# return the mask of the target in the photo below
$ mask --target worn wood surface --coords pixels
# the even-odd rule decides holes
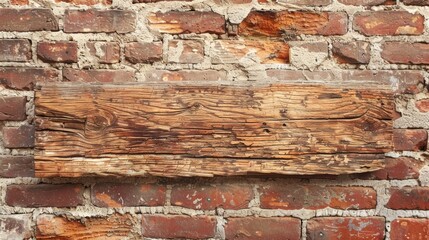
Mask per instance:
[[[123,176],[194,176],[241,175],[253,173],[304,174],[339,174],[372,171],[383,167],[384,153],[392,149],[392,122],[393,100],[392,94],[385,90],[345,89],[312,85],[280,85],[247,87],[231,86],[171,86],[58,84],[42,86],[36,93],[36,138],[35,161],[36,175],[40,177],[62,176],[67,177],[116,175]]]

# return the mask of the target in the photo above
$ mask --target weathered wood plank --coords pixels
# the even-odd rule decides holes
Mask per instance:
[[[75,85],[60,84],[43,87],[36,92],[36,175],[41,176],[123,175],[194,176],[239,175],[250,173],[310,174],[337,174],[377,170],[383,165],[383,153],[391,151],[393,98],[391,93],[383,90],[341,89],[326,86],[282,85],[251,87],[225,86],[168,86],[116,85]]]

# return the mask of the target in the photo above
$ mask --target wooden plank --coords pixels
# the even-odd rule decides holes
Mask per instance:
[[[384,153],[392,150],[392,127],[393,95],[386,90],[346,89],[313,85],[280,85],[247,87],[233,86],[173,86],[58,84],[44,86],[36,91],[36,141],[35,158],[36,175],[40,177],[62,176],[71,177],[95,175],[143,176],[147,175],[166,176],[194,176],[239,175],[251,173],[307,174],[339,174],[372,171],[383,167]]]

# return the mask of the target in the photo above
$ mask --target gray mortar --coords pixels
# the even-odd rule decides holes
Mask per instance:
[[[199,0],[188,2],[161,2],[149,4],[132,4],[132,0],[113,0],[112,6],[95,5],[99,9],[124,9],[136,11],[136,32],[121,35],[100,33],[68,34],[61,32],[0,32],[0,38],[24,38],[32,40],[33,57],[29,63],[0,63],[0,66],[54,67],[60,70],[64,67],[82,68],[89,67],[104,69],[125,69],[136,72],[138,81],[144,81],[144,73],[154,69],[178,70],[183,69],[212,69],[228,71],[227,79],[214,84],[244,84],[249,81],[253,84],[258,84],[264,79],[268,79],[264,70],[271,69],[285,69],[298,70],[303,66],[302,62],[292,62],[292,64],[271,64],[261,65],[255,54],[250,54],[235,64],[212,64],[210,60],[213,49],[209,46],[218,36],[207,34],[183,34],[176,36],[166,34],[162,35],[152,32],[146,25],[146,18],[151,12],[177,10],[184,11],[193,8],[197,10],[213,11],[223,15],[232,23],[240,23],[251,9],[260,10],[283,10],[287,9],[298,10],[332,11],[347,12],[350,16],[359,11],[366,11],[364,7],[356,6],[345,7],[336,0],[331,5],[322,7],[303,7],[287,3],[281,0],[276,5],[258,5],[256,0],[249,4],[237,6],[226,4],[220,7],[211,1]],[[388,231],[390,227],[390,222],[399,217],[414,217],[429,218],[429,211],[413,210],[392,210],[384,207],[390,197],[386,190],[391,187],[416,186],[429,186],[429,169],[428,152],[391,152],[386,155],[393,157],[408,156],[427,162],[420,172],[419,180],[353,180],[346,176],[340,176],[336,180],[310,179],[308,183],[323,186],[362,186],[374,188],[377,193],[377,205],[375,209],[365,210],[341,210],[329,208],[318,210],[284,210],[260,209],[258,188],[270,181],[285,183],[298,183],[300,179],[287,179],[279,178],[272,180],[264,178],[228,178],[198,179],[194,182],[211,182],[217,184],[230,184],[247,183],[252,185],[255,197],[251,201],[247,209],[235,210],[220,209],[207,211],[189,209],[170,205],[172,184],[189,180],[167,180],[172,183],[167,185],[167,198],[165,206],[144,207],[102,208],[94,206],[90,200],[90,187],[97,182],[158,182],[159,178],[125,178],[120,180],[113,178],[86,178],[80,179],[60,178],[48,179],[26,178],[0,179],[0,214],[31,214],[31,226],[35,229],[35,221],[40,214],[62,215],[74,219],[87,217],[104,216],[114,213],[129,213],[141,221],[141,214],[174,214],[215,216],[217,220],[215,239],[225,239],[224,226],[230,217],[242,217],[249,216],[272,217],[288,216],[302,218],[302,240],[306,238],[306,224],[308,219],[319,216],[381,216],[386,218]],[[84,44],[88,41],[118,41],[124,54],[124,43],[134,41],[145,42],[164,41],[163,49],[166,54],[170,39],[201,39],[205,46],[205,58],[202,64],[172,64],[156,63],[152,65],[144,64],[130,65],[123,56],[119,64],[95,64]],[[5,206],[6,186],[12,184],[36,184],[38,183],[82,183],[86,188],[84,194],[84,206],[73,208],[26,208]],[[386,63],[380,56],[381,46],[385,41],[429,42],[429,7],[420,7],[406,6],[401,3],[394,9],[404,9],[411,12],[418,12],[425,16],[425,35],[415,36],[364,37],[353,30],[351,17],[348,26],[348,33],[343,36],[326,38],[322,36],[299,36],[299,40],[305,42],[314,42],[327,41],[330,45],[333,39],[345,41],[366,40],[371,43],[371,62],[367,65],[358,66],[358,69],[390,70],[401,69],[418,69],[425,73],[427,83],[429,83],[429,66],[415,66]],[[37,59],[36,50],[36,43],[43,40],[70,40],[77,41],[79,46],[79,62],[74,64],[47,64]],[[403,116],[394,122],[395,128],[429,128],[429,113],[419,113],[414,104],[416,100],[429,98],[426,90],[414,96],[406,96],[397,99],[398,110]],[[23,124],[31,123],[34,115],[33,92],[0,89],[0,96],[26,96],[29,100],[27,106],[28,120],[20,122],[3,122],[0,126],[19,126]],[[30,7],[50,7],[59,19],[60,30],[63,28],[62,16],[66,8],[88,9],[88,6],[73,7],[66,3],[56,3],[52,0],[30,0]],[[355,65],[338,65],[333,61],[329,60],[319,64],[307,66],[310,70],[327,70],[337,73],[345,69],[355,69]],[[6,149],[0,141],[0,155],[32,155],[33,149]],[[19,6],[10,6],[7,0],[0,0],[0,7],[27,8]],[[379,6],[370,8],[376,10],[390,9],[391,7]],[[275,80],[264,80],[265,84]],[[386,240],[391,238],[387,232]],[[164,61],[169,56],[164,55]]]

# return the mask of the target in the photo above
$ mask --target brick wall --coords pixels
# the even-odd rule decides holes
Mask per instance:
[[[429,79],[429,2],[424,0],[208,0],[0,0],[0,239],[138,239],[145,238],[288,239],[429,239],[429,169],[427,155],[429,120],[429,96],[427,86]],[[263,82],[319,82],[349,86],[364,85],[390,88],[397,93],[394,139],[394,152],[389,153],[386,168],[373,173],[334,177],[330,176],[297,177],[269,176],[203,179],[124,178],[46,179],[34,178],[32,150],[34,129],[33,89],[36,83],[56,81],[79,82],[132,82],[208,84]]]

